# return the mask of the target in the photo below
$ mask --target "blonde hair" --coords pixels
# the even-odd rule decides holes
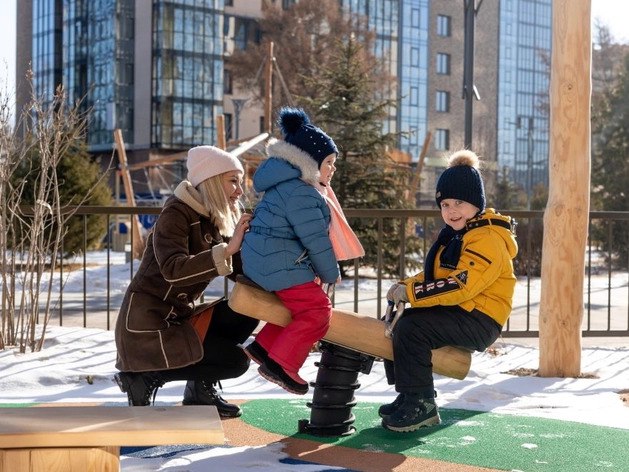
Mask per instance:
[[[202,199],[203,204],[208,211],[210,219],[217,228],[222,236],[231,237],[234,232],[236,224],[240,218],[241,214],[241,210],[237,205],[233,205],[225,193],[222,180],[223,173],[204,180],[197,187]]]

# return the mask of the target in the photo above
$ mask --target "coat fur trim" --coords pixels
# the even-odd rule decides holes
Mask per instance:
[[[198,213],[209,218],[210,214],[203,204],[200,194],[192,184],[187,180],[183,180],[175,189],[174,194],[177,198],[189,206]]]

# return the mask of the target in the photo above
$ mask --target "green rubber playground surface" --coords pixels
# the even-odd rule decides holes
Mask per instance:
[[[353,425],[357,430],[353,434],[340,437],[316,436],[297,432],[299,420],[309,420],[311,411],[304,400],[251,400],[242,405],[243,413],[242,420],[255,427],[278,434],[363,450],[384,452],[510,471],[583,472],[603,471],[629,472],[629,430],[589,425],[574,422],[455,409],[440,409],[442,424],[436,427],[424,428],[412,433],[393,433],[381,427],[377,411],[380,404],[359,402],[352,410],[356,419]]]

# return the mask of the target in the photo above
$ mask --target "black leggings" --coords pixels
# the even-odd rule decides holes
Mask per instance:
[[[247,371],[249,364],[249,359],[239,345],[246,341],[258,325],[259,320],[242,315],[234,311],[228,306],[227,301],[223,300],[215,305],[211,320],[203,344],[204,354],[202,359],[195,364],[176,369],[159,371],[165,381],[184,380],[206,380],[210,382],[215,382],[226,379],[238,377]]]
[[[432,350],[449,345],[458,346],[477,351],[483,351],[497,339],[501,332],[501,326],[490,317],[476,310],[468,312],[457,306],[436,306],[427,308],[408,308],[394,327],[393,340],[394,361],[385,361],[388,384],[395,384],[396,390],[401,393],[418,393],[424,398],[432,398],[434,394],[434,385],[432,371]]]

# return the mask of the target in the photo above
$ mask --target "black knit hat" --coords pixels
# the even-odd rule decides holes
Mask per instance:
[[[310,119],[304,110],[285,107],[280,110],[278,123],[283,134],[284,141],[301,149],[313,158],[317,163],[319,168],[326,157],[334,153],[338,154],[338,150],[333,140],[320,129],[310,123]]]
[[[474,152],[467,150],[463,150],[453,153],[448,160],[448,168],[443,172],[438,181],[436,188],[436,202],[439,207],[442,200],[449,198],[461,200],[471,204],[484,211],[486,203],[483,181],[478,169],[479,165],[479,158]]]

